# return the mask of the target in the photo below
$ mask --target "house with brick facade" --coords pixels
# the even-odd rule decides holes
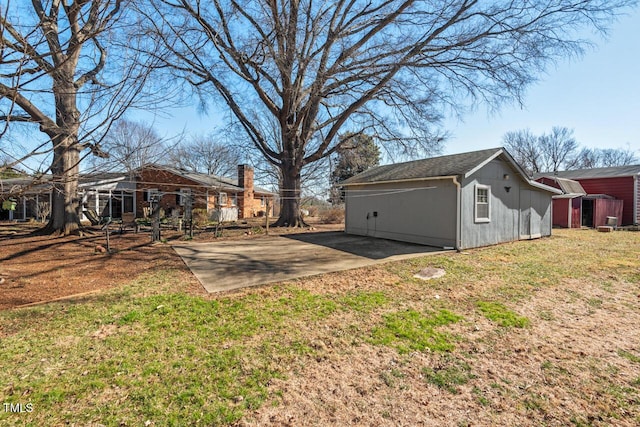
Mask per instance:
[[[151,202],[154,197],[159,197],[160,206],[167,216],[183,216],[185,209],[185,204],[191,202],[192,209],[206,210],[208,216],[214,219],[220,219],[228,221],[266,215],[269,206],[269,215],[273,213],[273,200],[276,194],[263,188],[254,186],[254,169],[247,165],[239,165],[237,179],[230,178],[187,171],[169,166],[150,164],[142,167],[136,171],[135,213],[137,217],[149,216],[151,208]]]
[[[266,215],[269,206],[269,215],[273,214],[275,193],[254,185],[254,171],[249,165],[239,165],[237,179],[192,172],[164,165],[154,165],[148,164],[130,173],[115,173],[85,174],[80,177],[79,194],[83,211],[94,211],[99,216],[108,216],[117,219],[122,218],[124,214],[133,214],[137,217],[150,216],[152,198],[157,197],[166,216],[182,216],[185,211],[185,204],[191,201],[191,208],[205,210],[209,219],[230,221]],[[49,177],[40,178],[38,185],[33,185],[33,179],[26,177],[1,180],[0,185],[0,201],[12,199],[15,209],[10,213],[0,208],[0,219],[25,220],[42,216],[42,212],[50,202],[52,187]]]

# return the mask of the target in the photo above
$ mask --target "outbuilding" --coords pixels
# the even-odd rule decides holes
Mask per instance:
[[[552,227],[551,195],[562,194],[559,190],[531,180],[504,147],[374,167],[341,183],[345,190],[345,229],[348,234],[363,235],[435,246],[462,249],[484,246],[506,242],[550,236]]]
[[[587,194],[581,184],[577,181],[555,176],[544,176],[537,179],[537,181],[549,186],[560,189],[564,194],[553,196],[553,226],[567,228],[596,227],[621,224],[622,220],[624,201],[605,194]]]
[[[539,180],[546,178],[550,179],[557,178],[561,178],[573,180],[579,182],[587,194],[594,195],[606,195],[612,198],[623,202],[621,219],[618,225],[636,225],[640,224],[640,165],[629,165],[624,166],[597,168],[554,172],[537,174],[536,177]],[[582,225],[589,225],[587,222]]]

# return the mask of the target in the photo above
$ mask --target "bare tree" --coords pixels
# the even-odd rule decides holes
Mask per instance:
[[[574,169],[576,164],[578,149],[578,144],[573,135],[574,131],[564,127],[555,126],[550,133],[541,135],[538,139],[543,161],[542,167],[542,171],[548,172],[551,171],[555,172],[562,169]]]
[[[107,153],[109,157],[98,157],[93,162],[95,168],[102,170],[118,170],[130,172],[148,163],[159,163],[166,159],[173,148],[170,143],[161,137],[152,126],[142,123],[123,119],[119,119],[110,129],[102,141],[101,149]]]
[[[530,174],[541,171],[541,151],[538,144],[538,137],[532,133],[529,129],[507,132],[503,137],[503,145],[513,156],[516,161]]]
[[[575,168],[578,160],[578,151],[579,145],[573,135],[574,131],[567,128],[555,126],[552,131],[538,136],[531,133],[529,129],[509,132],[503,136],[503,144],[514,157],[517,162],[530,174]]]
[[[344,143],[338,136],[345,132],[373,134],[386,148],[395,143],[406,149],[419,148],[430,149],[438,138],[433,129],[446,106],[457,108],[465,104],[464,100],[485,101],[495,106],[506,100],[521,100],[523,91],[552,59],[580,54],[586,42],[573,38],[576,29],[587,27],[601,30],[624,7],[634,4],[634,0],[568,0],[489,2],[473,0],[446,0],[435,2],[411,0],[333,0],[321,2],[310,0],[154,0],[152,9],[145,10],[164,50],[157,50],[155,55],[187,80],[204,99],[213,95],[229,108],[261,155],[281,171],[281,214],[277,224],[294,226],[302,223],[300,211],[301,172],[306,166],[330,156]],[[277,123],[279,136],[273,140],[260,124],[265,118]]]
[[[577,156],[575,167],[577,169],[583,169],[605,167],[612,167],[630,165],[640,162],[634,151],[629,148],[624,149],[620,148],[616,149],[599,149],[583,148]]]
[[[107,50],[116,40],[116,33],[129,27],[124,25],[126,0],[33,0],[29,2],[2,2],[0,18],[0,123],[5,134],[17,125],[36,125],[46,137],[37,147],[16,159],[18,163],[35,155],[49,155],[51,159],[49,170],[52,174],[53,194],[50,220],[45,229],[49,232],[68,234],[77,230],[79,202],[77,194],[80,160],[90,153],[101,154],[100,141],[105,129],[129,107],[140,91],[148,75],[144,62],[137,57],[123,57],[128,51],[122,47],[110,51],[110,58],[117,57],[118,66],[108,69]]]
[[[171,163],[187,170],[213,175],[228,176],[235,174],[236,166],[241,163],[242,156],[240,151],[236,145],[227,143],[220,142],[214,134],[196,136],[189,142],[178,145],[172,150],[169,156]]]
[[[629,148],[624,149],[599,149],[599,167],[610,167],[630,165],[640,162],[634,151]]]
[[[509,132],[503,136],[503,144],[516,160],[529,174],[567,170],[628,165],[638,161],[633,151],[629,149],[618,149],[580,148],[579,144],[574,137],[574,131],[567,128],[557,126],[552,128],[552,132],[536,136],[527,129]]]

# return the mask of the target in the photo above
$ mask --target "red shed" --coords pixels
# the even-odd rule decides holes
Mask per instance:
[[[622,201],[622,207],[612,207],[620,203],[606,202],[593,202],[593,204],[608,205],[613,209],[622,209],[620,225],[640,225],[640,165],[586,169],[569,171],[562,171],[554,173],[545,173],[537,175],[539,181],[544,183],[555,178],[564,178],[579,182],[587,194],[594,195],[606,195]]]
[[[537,181],[549,186],[562,190],[564,194],[553,196],[553,212],[552,217],[554,226],[567,228],[596,227],[603,225],[608,225],[608,217],[616,217],[616,224],[622,224],[624,201],[605,194],[588,194],[579,182],[570,179],[553,176],[541,176]]]

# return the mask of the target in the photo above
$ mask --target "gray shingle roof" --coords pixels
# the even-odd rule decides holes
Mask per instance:
[[[153,165],[149,164],[142,167],[155,167],[166,170],[172,173],[186,178],[203,185],[229,191],[242,191],[245,189],[237,184],[239,180],[220,176],[188,171],[165,165]],[[262,194],[276,194],[276,193],[254,185],[254,192]]]
[[[453,176],[464,175],[503,150],[502,148],[489,149],[471,152],[437,157],[375,167],[348,179],[341,183],[346,185],[353,184],[418,179],[425,178],[432,178],[442,176]]]
[[[630,165],[628,166],[612,167],[585,169],[553,172],[539,173],[534,177],[552,177],[557,176],[563,178],[574,179],[605,178],[622,177],[638,175],[640,174],[640,165]]]

